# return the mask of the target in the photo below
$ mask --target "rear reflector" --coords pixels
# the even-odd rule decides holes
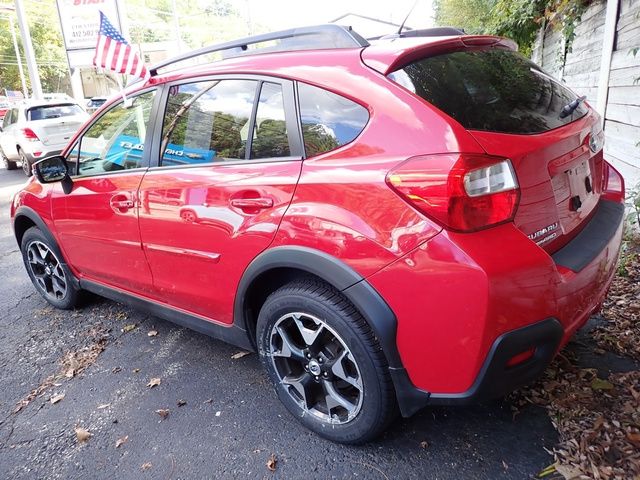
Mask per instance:
[[[39,139],[33,130],[29,128],[23,128],[22,130],[21,128],[22,134],[25,138],[26,139],[30,141],[38,141]]]
[[[523,363],[533,357],[536,348],[532,348],[528,350],[520,353],[514,356],[506,362],[506,367],[512,367],[517,365]]]
[[[510,161],[506,159],[492,156],[472,154],[444,154],[412,157],[389,172],[386,178],[387,184],[410,204],[427,216],[453,231],[466,232],[476,231],[513,220],[519,200],[519,192],[517,180]]]

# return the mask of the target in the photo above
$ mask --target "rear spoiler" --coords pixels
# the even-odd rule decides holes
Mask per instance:
[[[479,47],[486,46],[518,51],[518,45],[512,40],[497,36],[475,35],[460,35],[458,36],[438,37],[426,38],[422,37],[404,38],[397,38],[390,40],[383,40],[363,49],[361,55],[363,63],[386,76],[390,73],[412,62],[427,56],[432,56],[451,51],[472,47]]]

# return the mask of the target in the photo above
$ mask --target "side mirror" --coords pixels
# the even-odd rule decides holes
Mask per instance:
[[[33,169],[35,175],[39,182],[44,184],[49,183],[61,182],[65,195],[71,192],[73,183],[68,173],[68,164],[63,156],[56,155],[44,159],[34,164]]]

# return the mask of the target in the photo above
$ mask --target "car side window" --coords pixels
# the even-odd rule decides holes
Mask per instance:
[[[286,157],[290,156],[290,150],[286,126],[284,102],[282,88],[280,84],[264,82],[261,87],[251,145],[251,159]]]
[[[249,134],[249,125],[258,82],[253,80],[231,80],[214,80],[171,86],[163,122],[160,163],[162,166],[195,164],[231,160],[246,159],[246,145]]]
[[[306,156],[309,157],[324,153],[346,144],[355,139],[365,127],[369,119],[368,110],[362,106],[341,96],[317,87],[302,83],[298,83],[298,90],[301,120]]]
[[[144,166],[143,159],[144,142],[155,95],[155,90],[127,99],[127,105],[121,101],[103,114],[81,137],[78,144],[78,172],[79,176],[85,176],[136,168]]]
[[[15,109],[10,109],[5,116],[4,120],[3,121],[3,128],[5,128],[9,126],[14,123],[17,116],[17,110]]]

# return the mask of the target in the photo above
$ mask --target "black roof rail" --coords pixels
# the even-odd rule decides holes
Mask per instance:
[[[452,36],[466,35],[463,29],[452,27],[434,27],[432,28],[420,29],[404,31],[400,33],[394,33],[380,37],[380,40],[397,38],[416,37]]]
[[[265,53],[279,51],[367,47],[369,43],[349,26],[343,26],[332,24],[323,25],[303,27],[246,37],[240,39],[204,47],[167,60],[154,65],[150,69],[151,76],[157,75],[158,70],[172,64],[209,54],[222,51],[223,58],[227,58],[250,54]],[[262,48],[249,50],[249,45],[273,41],[280,41],[276,44]]]

